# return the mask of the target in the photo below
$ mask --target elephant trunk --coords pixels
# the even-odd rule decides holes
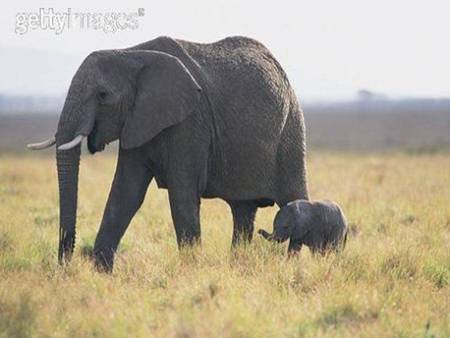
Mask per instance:
[[[266,231],[262,229],[260,229],[259,231],[258,229],[258,234],[259,234],[264,238],[269,241],[273,241],[273,234],[271,234]]]
[[[59,191],[60,213],[59,243],[58,256],[58,260],[60,264],[70,260],[74,249],[76,230],[77,197],[78,187],[78,180],[80,153],[81,146],[79,145],[74,148],[69,150],[57,150],[56,154],[58,175]]]
[[[262,229],[261,228],[258,232],[262,237],[269,241],[274,242],[282,243],[286,241],[289,237],[289,235],[288,234],[283,232],[281,235],[278,230],[273,230],[275,231],[271,234],[266,231]]]
[[[79,81],[80,76],[78,74],[73,80],[60,118],[56,135],[56,143],[57,147],[56,154],[59,189],[60,215],[59,243],[58,258],[60,264],[69,261],[72,255],[74,249],[76,230],[77,200],[79,166],[81,150],[81,142],[84,136],[89,135],[94,123],[95,114],[93,100],[80,100],[85,92],[81,81]]]

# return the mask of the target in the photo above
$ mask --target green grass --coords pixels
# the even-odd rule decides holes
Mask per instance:
[[[350,223],[351,234],[344,251],[340,256],[314,257],[305,248],[298,258],[287,260],[284,247],[270,244],[257,237],[250,246],[230,252],[232,226],[230,213],[225,203],[219,200],[204,200],[202,204],[202,248],[178,253],[166,193],[152,185],[144,205],[134,219],[123,240],[113,275],[96,274],[86,255],[92,248],[114,170],[114,158],[110,156],[83,157],[80,182],[77,247],[73,260],[67,268],[57,266],[58,204],[55,164],[53,159],[30,156],[0,155],[0,337],[85,337],[89,336],[110,337],[296,337],[300,336],[449,337],[450,305],[450,154],[394,154],[372,155],[340,153],[312,152],[308,165],[311,197],[333,199],[341,204]],[[276,207],[258,211],[257,227],[270,230]]]

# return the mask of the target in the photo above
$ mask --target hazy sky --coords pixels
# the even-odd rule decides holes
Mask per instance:
[[[202,42],[210,42],[232,35],[246,35],[260,40],[275,54],[287,72],[300,98],[306,99],[341,98],[351,97],[358,89],[365,88],[392,96],[450,96],[450,6],[448,1],[403,1],[387,0],[369,1],[238,1],[234,0],[168,1],[124,1],[113,4],[111,0],[89,1],[2,1],[0,15],[0,59],[0,92],[15,92],[56,94],[65,92],[74,72],[85,56],[95,49],[122,48],[164,35]],[[17,13],[35,13],[51,7],[56,12],[65,12],[69,7],[73,12],[94,13],[121,12],[130,13],[145,8],[145,16],[136,18],[139,26],[136,30],[128,29],[110,33],[92,29],[81,29],[76,25],[58,35],[53,30],[35,29],[22,34],[15,33]]]

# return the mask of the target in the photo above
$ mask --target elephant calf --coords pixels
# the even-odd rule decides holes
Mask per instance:
[[[288,252],[294,254],[300,251],[302,244],[308,246],[313,253],[319,252],[323,255],[330,249],[337,250],[342,249],[345,245],[347,234],[347,224],[346,219],[339,205],[330,201],[319,201],[295,200],[282,207],[278,212],[274,220],[273,233],[270,234],[264,230],[260,230],[257,232],[269,241],[285,242],[289,237],[290,240]]]

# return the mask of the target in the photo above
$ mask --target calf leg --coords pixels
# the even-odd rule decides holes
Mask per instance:
[[[298,255],[301,249],[302,245],[302,244],[301,240],[297,239],[293,239],[291,238],[289,243],[288,250],[288,256],[290,257]]]

